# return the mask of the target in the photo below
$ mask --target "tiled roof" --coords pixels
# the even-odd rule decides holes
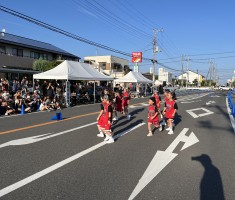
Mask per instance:
[[[53,45],[35,40],[23,37],[14,35],[8,33],[4,33],[0,32],[0,42],[9,44],[16,45],[29,48],[45,51],[53,53],[61,54],[67,56],[69,56],[75,58],[79,58],[79,57],[69,53]]]

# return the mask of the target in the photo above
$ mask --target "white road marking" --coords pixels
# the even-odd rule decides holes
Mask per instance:
[[[213,101],[209,101],[205,103],[207,104],[205,105],[209,105],[217,102]]]
[[[185,101],[179,102],[183,104],[183,103],[187,103],[185,104],[190,103],[200,102],[202,100],[199,100],[195,101],[189,101],[183,102]]]
[[[181,132],[165,151],[157,151],[154,157],[147,168],[143,175],[139,181],[139,182],[133,191],[128,200],[132,200],[153,180],[170,162],[179,154],[173,153],[174,150],[180,142],[184,142],[184,144],[182,148],[181,147],[181,151],[187,148],[188,147],[193,145],[199,142],[198,138],[197,138],[193,132],[188,136],[186,136],[187,131],[189,130],[188,128],[184,128]]]
[[[95,124],[98,122],[94,122],[92,123],[91,123],[81,126],[71,129],[54,134],[50,133],[35,136],[19,139],[14,140],[1,144],[0,147],[1,148],[8,146],[25,145],[35,143],[44,140],[61,135],[66,133],[75,131]]]
[[[212,97],[217,98],[221,96],[218,95],[211,95],[213,96],[209,96]]]
[[[4,188],[0,190],[0,197],[1,197],[14,191],[15,190],[20,188],[42,177],[58,169],[67,164],[72,162],[72,161],[76,160],[85,155],[105,145],[107,143],[104,141],[102,142],[97,144],[81,152],[70,157],[51,166],[26,178],[15,183]],[[141,123],[136,126],[129,129],[115,136],[114,139],[116,139],[127,134],[128,133],[140,127],[146,123]]]
[[[145,107],[149,105],[150,104],[144,103],[142,103],[138,105],[131,105],[127,107],[130,108],[139,108],[144,106]]]
[[[207,109],[203,108],[195,108],[197,109],[186,110],[186,112],[188,112],[193,118],[197,118],[212,114],[215,113]],[[200,114],[198,114],[198,115],[193,112],[195,111],[199,111],[197,110],[201,110],[206,111],[204,113]]]
[[[181,102],[179,101],[186,101],[198,99],[208,95],[208,93],[204,93],[206,94],[201,94],[200,96],[196,95],[192,95],[183,97],[177,100],[177,101]]]
[[[226,103],[227,109],[230,119],[234,132],[235,134],[235,120],[232,114],[230,113],[232,112],[229,106],[227,96],[226,98]]]

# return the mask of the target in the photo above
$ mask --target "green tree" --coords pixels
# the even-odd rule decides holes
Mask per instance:
[[[51,69],[55,67],[61,63],[63,61],[50,61],[44,60],[40,58],[40,59],[34,61],[33,66],[33,70],[34,70],[42,71],[43,72]]]
[[[46,60],[44,60],[40,58],[40,59],[34,61],[33,66],[33,70],[43,71],[47,71],[48,70],[49,62]]]

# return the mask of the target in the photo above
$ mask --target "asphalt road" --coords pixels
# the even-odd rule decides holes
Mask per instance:
[[[216,93],[207,91],[202,93],[195,92],[179,93],[177,103],[179,108],[175,122],[176,126],[173,135],[168,135],[166,129],[161,132],[155,129],[153,137],[147,137],[147,98],[135,99],[131,101],[130,112],[132,116],[130,121],[123,117],[113,126],[113,131],[117,140],[112,144],[106,144],[103,139],[96,136],[97,132],[96,121],[100,106],[96,104],[69,108],[62,110],[63,121],[51,121],[50,119],[56,112],[44,112],[0,118],[0,167],[0,199],[19,200],[52,200],[56,199],[75,200],[125,200],[129,199],[142,200],[150,200],[154,199],[161,200],[171,199],[176,200],[220,200],[224,199],[235,200],[235,135],[233,127],[234,121],[230,120],[226,103],[226,93]]]

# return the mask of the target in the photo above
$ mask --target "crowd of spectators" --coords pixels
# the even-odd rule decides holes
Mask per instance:
[[[46,111],[58,110],[66,106],[65,103],[65,84],[62,83],[62,81],[51,81],[53,82],[46,81],[40,82],[35,80],[34,89],[32,81],[29,81],[27,77],[25,77],[21,80],[16,80],[10,81],[4,78],[1,78],[0,83],[0,115],[4,115],[19,114],[23,112],[28,113],[35,111]],[[70,87],[71,97],[71,106],[77,105],[79,103],[88,103],[94,100],[93,95],[94,85],[91,83],[86,83],[82,84],[77,82],[72,82]],[[97,102],[100,98],[99,95],[102,95],[102,89],[96,86],[97,98]]]
[[[10,81],[4,78],[0,78],[0,115],[8,115],[24,113],[28,113],[36,111],[48,111],[59,110],[67,106],[65,100],[66,96],[66,84],[59,80],[57,81],[51,81],[45,80],[41,82],[37,79],[34,83],[34,88],[32,81],[28,80],[28,77],[25,76],[21,81],[17,79]],[[70,84],[70,106],[74,106],[79,104],[83,104],[96,102],[100,102],[103,94],[104,89],[109,89],[111,92],[113,88],[111,84],[103,86],[95,85],[95,98],[94,95],[94,83],[85,82],[81,81],[71,81]],[[139,91],[137,95],[133,95],[132,97],[138,97],[143,95],[145,88],[139,85],[137,89],[135,86],[130,85],[130,91],[135,90]],[[114,89],[114,91],[123,89],[119,84]],[[146,90],[150,90],[149,86]]]

